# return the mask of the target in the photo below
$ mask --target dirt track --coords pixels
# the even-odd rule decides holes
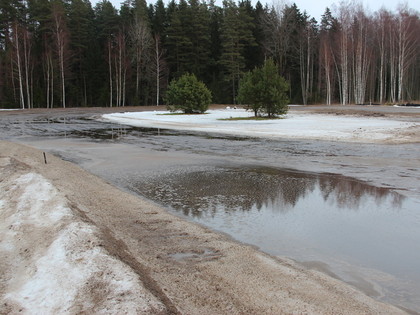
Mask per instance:
[[[397,118],[410,117],[410,121],[414,118],[420,119],[420,108],[410,107],[403,107],[368,105],[310,105],[306,106],[292,106],[288,109],[292,112],[297,111],[305,111],[313,113],[340,115],[350,115],[384,117],[392,117]],[[27,109],[23,111],[2,111],[1,115],[21,115],[22,113],[29,114],[41,114],[50,113],[53,111],[58,114],[60,113],[71,114],[101,114],[119,112],[133,112],[142,111],[165,110],[167,106],[162,105],[158,106],[137,106],[115,107],[96,107],[61,108],[54,108],[53,110],[44,108],[31,109]],[[210,106],[210,109],[222,109],[227,107],[229,105],[221,105],[215,104]]]
[[[0,184],[9,182],[18,176],[32,172],[41,175],[57,189],[76,218],[96,228],[99,241],[95,246],[101,247],[110,255],[121,261],[137,274],[142,287],[154,296],[148,303],[150,313],[183,314],[390,314],[403,313],[399,309],[377,302],[342,282],[315,271],[309,271],[290,261],[277,259],[244,245],[239,244],[226,237],[168,214],[165,210],[149,202],[121,191],[74,165],[47,154],[48,164],[44,164],[42,152],[31,148],[2,141],[0,145],[1,171]],[[0,312],[17,313],[21,310],[28,314],[34,310],[23,309],[18,305],[7,305],[4,296],[8,291],[8,277],[1,273],[0,293],[2,297]],[[104,301],[110,289],[104,286],[95,289],[96,301]],[[42,245],[43,235],[36,239],[22,239],[33,248]],[[107,310],[99,302],[91,309],[78,310],[89,313]],[[152,307],[154,298],[163,306],[164,311]],[[80,294],[75,304],[92,297]],[[5,258],[1,258],[0,264],[5,266]],[[5,189],[2,197],[8,196]],[[18,257],[27,253],[16,253]]]

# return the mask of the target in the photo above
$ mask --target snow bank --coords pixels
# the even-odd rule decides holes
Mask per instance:
[[[301,113],[287,114],[284,119],[268,120],[219,120],[228,118],[245,117],[252,117],[252,113],[242,109],[226,109],[224,110],[211,110],[203,115],[168,115],[166,111],[123,113],[105,114],[103,118],[117,123],[140,127],[161,128],[183,130],[213,132],[254,137],[283,138],[297,138],[365,142],[395,140],[401,131],[419,124],[386,119],[382,118],[339,116]]]
[[[78,218],[66,204],[66,200],[54,186],[39,174],[27,173],[15,178],[4,179],[0,177],[0,270],[0,284],[2,299],[0,313],[48,314],[93,313],[115,314],[119,313],[148,314],[153,311],[165,309],[162,304],[144,288],[137,275],[125,264],[108,254],[103,247],[96,228]]]

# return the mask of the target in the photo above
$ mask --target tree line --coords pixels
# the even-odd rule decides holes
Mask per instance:
[[[289,82],[289,102],[303,104],[319,103],[332,104],[399,103],[420,99],[420,14],[402,5],[394,12],[383,9],[369,14],[360,3],[342,3],[331,11],[328,7],[319,22],[293,4],[289,5],[267,6],[257,2],[255,6],[248,0],[224,0],[221,7],[213,1],[185,0],[171,1],[167,4],[160,0],[148,5],[145,0],[126,0],[118,10],[109,1],[104,0],[93,7],[89,0],[0,0],[0,107],[9,108],[148,105],[164,103],[165,92],[171,80],[188,73],[193,74],[211,90],[214,103],[237,103],[239,84],[245,73],[263,65],[265,60],[273,58],[280,74]]]

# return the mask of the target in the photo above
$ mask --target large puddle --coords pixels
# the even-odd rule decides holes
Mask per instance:
[[[173,172],[160,176],[145,177],[136,183],[133,189],[147,197],[194,221],[230,235],[239,241],[254,245],[271,254],[290,257],[311,268],[323,271],[353,284],[371,296],[419,310],[420,298],[420,203],[385,188],[377,188],[342,176],[309,174],[268,168],[241,167],[237,168],[210,168]]]
[[[297,141],[255,139],[154,129],[126,127],[93,120],[88,117],[39,117],[35,120],[23,115],[20,120],[3,118],[0,130],[3,138],[29,143],[75,162],[112,183],[140,194],[191,220],[228,234],[239,241],[253,245],[273,255],[293,258],[309,268],[320,270],[354,285],[378,299],[420,312],[420,202],[418,198],[418,170],[415,164],[419,156],[418,145],[385,146],[366,144],[350,144],[321,141]],[[337,171],[361,178],[367,178],[384,186],[407,187],[414,192],[415,198],[405,197],[389,189],[374,187],[344,176],[291,171],[279,169],[284,165],[292,168],[332,172]],[[391,168],[389,161],[402,161]],[[270,165],[265,167],[248,165]]]

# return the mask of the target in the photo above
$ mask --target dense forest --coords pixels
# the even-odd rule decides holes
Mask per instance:
[[[393,13],[385,9],[372,13],[366,12],[362,5],[342,3],[331,11],[328,7],[319,22],[294,5],[263,6],[259,1],[255,6],[248,0],[235,1],[225,0],[222,6],[215,5],[214,1],[182,0],[165,3],[161,0],[149,5],[143,0],[126,0],[119,9],[104,0],[93,7],[89,0],[0,0],[0,108],[151,105],[163,104],[166,87],[171,80],[187,73],[193,73],[210,88],[215,103],[236,103],[238,85],[245,72],[262,65],[267,58],[272,58],[276,63],[279,72],[290,84],[289,97],[292,103],[306,104],[317,103],[333,104],[399,103],[420,100],[420,15],[403,5]]]

